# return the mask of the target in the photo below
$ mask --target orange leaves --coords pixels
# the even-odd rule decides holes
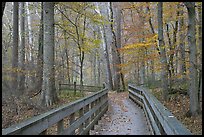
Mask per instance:
[[[126,45],[122,48],[121,47],[120,51],[127,50],[131,50],[143,47],[148,48],[152,47],[152,46],[157,44],[157,40],[156,42],[158,36],[156,35],[158,34],[153,34],[155,35],[148,35],[151,37],[147,37],[146,35],[146,38],[143,42],[130,44]]]

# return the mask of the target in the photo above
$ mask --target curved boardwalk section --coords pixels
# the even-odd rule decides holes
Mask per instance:
[[[135,104],[134,102],[129,99],[128,98],[128,92],[123,92],[119,93],[113,92],[109,92],[108,96],[109,98],[109,106],[108,110],[98,123],[98,125],[95,125],[95,129],[90,131],[90,135],[150,135],[149,125],[148,127],[145,115],[142,109]]]

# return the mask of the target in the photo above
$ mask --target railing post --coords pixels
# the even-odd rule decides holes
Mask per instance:
[[[84,114],[85,113],[89,111],[89,104],[85,106]],[[89,118],[85,121],[84,128],[86,128],[88,126],[89,122]],[[86,133],[89,134],[89,132]]]
[[[84,112],[83,107],[79,110],[79,118],[82,117],[84,113],[82,112]],[[83,122],[79,127],[79,135],[83,130]]]
[[[58,134],[62,132],[64,129],[63,121],[65,121],[63,119],[61,120],[57,123],[57,132]]]
[[[94,107],[94,102],[95,101],[91,102],[91,109],[95,108]],[[91,122],[94,118],[94,112],[91,116],[90,120]],[[91,129],[92,131],[94,129],[94,125]]]
[[[98,105],[100,101],[99,102],[99,98],[95,100],[95,105],[97,106]],[[96,110],[95,116],[98,116],[99,112],[100,114],[100,109],[99,111],[100,107],[98,110]],[[98,125],[98,121],[97,120],[96,125]]]
[[[76,95],[76,82],[74,82],[74,95]]]
[[[75,113],[73,113],[70,115],[70,119],[69,124],[71,125],[75,120]],[[75,131],[74,131],[70,133],[72,134],[70,135],[75,135]]]
[[[104,81],[103,86],[104,89],[106,87],[106,83]]]

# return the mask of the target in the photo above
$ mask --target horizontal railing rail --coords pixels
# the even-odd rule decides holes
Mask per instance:
[[[144,111],[147,118],[148,122],[150,126],[150,130],[151,130],[153,134],[160,135],[191,135],[191,132],[179,121],[174,117],[172,113],[157,100],[147,89],[143,87],[139,87],[131,84],[128,84],[129,98],[133,100],[136,103],[143,108]]]
[[[59,90],[80,90],[81,86],[80,88],[80,85],[71,84],[67,84],[59,83]],[[96,92],[102,89],[103,89],[103,87],[97,86],[93,86],[83,85],[82,89],[83,87],[82,91],[83,89],[83,91]]]
[[[60,107],[52,110],[40,115],[33,117],[18,124],[16,124],[12,126],[5,129],[2,129],[2,135],[17,134],[32,135],[43,134],[47,134],[48,129],[54,125],[57,125],[57,134],[67,134],[65,135],[74,134],[89,134],[89,131],[94,128],[94,126],[106,111],[107,111],[108,107],[108,90],[109,89],[105,88],[91,95]],[[65,129],[65,124],[69,126]],[[69,120],[64,120],[69,117]]]

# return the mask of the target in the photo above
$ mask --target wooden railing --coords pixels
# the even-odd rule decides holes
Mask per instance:
[[[142,107],[144,111],[147,118],[148,123],[149,123],[152,134],[161,135],[191,135],[191,132],[179,121],[173,116],[171,112],[158,101],[147,89],[143,87],[139,87],[129,84],[128,83],[129,98]]]
[[[76,83],[72,84],[65,84],[59,83],[59,90],[65,90],[63,89],[70,90],[74,90],[72,91],[80,90],[80,85],[76,85]],[[104,88],[104,87],[97,86],[93,86],[83,85],[83,89],[82,90],[84,91],[95,92],[100,90]]]
[[[78,100],[69,104],[62,106],[58,108],[45,113],[38,116],[33,117],[25,121],[5,129],[2,129],[2,134],[4,135],[15,134],[22,134],[26,135],[27,134],[32,135],[43,134],[47,134],[50,127],[51,127],[56,124],[57,128],[57,134],[67,135],[74,134],[89,134],[89,131],[94,128],[94,126],[106,111],[108,108],[108,92],[107,88],[105,88],[95,93],[94,94]],[[68,118],[70,120],[64,120]],[[69,127],[65,128],[65,125],[67,126]]]

